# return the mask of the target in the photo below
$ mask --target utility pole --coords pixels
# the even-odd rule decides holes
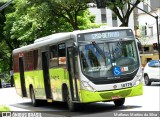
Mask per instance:
[[[157,37],[158,47],[158,51],[159,61],[160,59],[160,45],[159,34],[158,21],[158,16],[155,16],[149,13],[142,9],[137,6],[136,7],[136,8],[151,16],[156,19],[157,33]],[[130,4],[133,6],[133,4],[131,2]]]

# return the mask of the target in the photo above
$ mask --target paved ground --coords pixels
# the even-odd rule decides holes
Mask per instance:
[[[14,88],[8,88],[0,89],[0,105],[5,105],[9,106],[12,111],[38,111],[44,115],[42,116],[52,116],[54,117],[61,116],[65,117],[63,116],[70,117],[68,116],[77,117],[81,116],[85,117],[104,116],[104,117],[108,116],[109,113],[113,114],[113,113],[121,111],[121,112],[126,111],[135,111],[133,112],[142,111],[160,111],[160,87],[160,83],[154,83],[153,85],[149,86],[144,86],[144,94],[141,96],[127,98],[124,106],[118,108],[114,106],[113,102],[103,103],[102,102],[98,103],[93,103],[85,105],[80,106],[80,110],[77,112],[69,112],[65,103],[57,102],[51,103],[53,104],[43,102],[43,105],[39,107],[32,107],[30,100],[31,99],[24,99],[18,96]]]

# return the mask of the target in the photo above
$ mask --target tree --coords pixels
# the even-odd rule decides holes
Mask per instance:
[[[90,13],[88,12],[86,4],[80,2],[76,0],[72,0],[67,2],[61,0],[61,2],[57,0],[14,0],[14,2],[0,12],[0,40],[2,44],[1,43],[0,50],[0,56],[2,56],[0,59],[1,62],[0,67],[1,71],[4,71],[4,69],[8,71],[12,70],[12,52],[15,48],[19,48],[21,46],[29,44],[34,42],[35,39],[55,33],[62,32],[72,31],[78,29],[85,29],[98,27],[100,26],[94,23],[93,23],[95,19],[95,16],[90,15]],[[0,2],[0,3],[5,4],[8,0],[4,0],[6,1]],[[2,60],[5,59],[5,61]]]
[[[57,16],[58,18],[62,18],[68,23],[72,26],[73,30],[77,30],[79,29],[78,24],[78,17],[80,13],[88,8],[87,4],[86,3],[87,0],[28,0],[28,5],[33,5],[46,4],[49,9],[48,13],[49,11],[53,16]]]
[[[100,26],[92,23],[94,21],[95,17],[89,14],[86,4],[78,2],[76,1],[78,0],[72,0],[68,2],[64,2],[65,0],[60,1],[56,0],[36,0],[38,1],[32,0],[14,0],[15,2],[15,6],[14,4],[15,11],[7,14],[6,17],[6,25],[4,28],[4,33],[6,37],[10,36],[9,37],[16,42],[17,46],[14,47],[16,48],[20,46],[18,45],[24,45],[32,43],[37,38],[52,34],[54,33],[71,31],[79,29],[86,29],[90,28],[99,27]]]
[[[11,86],[13,86],[14,80],[13,81],[13,76],[12,76],[10,77],[10,72],[12,69],[12,50],[20,46],[20,43],[15,39],[16,40],[11,39],[10,28],[12,28],[12,24],[11,23],[14,23],[10,21],[9,25],[8,23],[6,26],[6,17],[5,17],[7,13],[9,13],[13,11],[14,9],[12,5],[11,5],[6,8],[0,11],[0,43],[1,41],[0,48],[0,73],[2,73],[6,75],[7,76],[7,79],[6,78],[6,77],[4,78],[6,82],[6,79],[7,81],[7,82],[11,82]],[[0,5],[6,4],[5,3],[8,1],[2,1],[1,0]],[[8,27],[7,31],[3,32],[5,27],[7,28]],[[14,21],[13,18],[12,21]],[[11,78],[9,80],[9,77]],[[8,34],[3,34],[6,33]]]
[[[9,63],[8,57],[10,56],[9,51],[8,45],[7,47],[5,40],[4,42],[3,28],[5,25],[5,12],[6,11],[2,10],[0,12],[0,44],[1,42],[0,47],[0,70],[1,74],[3,72],[5,72],[9,70],[9,66],[5,66]],[[7,1],[8,0],[4,0],[0,2],[0,6],[4,5]]]
[[[1,42],[0,47],[0,73],[3,74],[1,73],[5,74],[9,74],[10,68],[11,68],[10,63],[11,50],[9,48],[6,42],[5,43],[5,38],[3,34],[3,29],[5,25],[5,22],[6,18],[5,20],[6,9],[5,11],[4,9],[0,11],[0,44]],[[1,1],[0,2],[0,6],[4,5],[7,1],[8,2],[7,0],[3,0]]]
[[[0,73],[8,73],[9,69],[10,71],[9,66],[9,62],[10,62],[8,58],[10,57],[10,53],[8,47],[7,47],[5,42],[3,41],[1,41],[0,48],[4,48],[2,49],[0,49]]]
[[[121,22],[122,24],[119,26],[128,26],[129,18],[132,12],[137,5],[142,1],[144,0],[102,0],[106,6],[107,7],[113,11],[117,16]],[[131,1],[133,4],[132,6],[130,3]]]

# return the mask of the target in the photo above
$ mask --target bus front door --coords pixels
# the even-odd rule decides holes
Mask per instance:
[[[24,72],[24,68],[23,57],[20,57],[19,60],[19,65],[20,77],[21,85],[21,89],[22,97],[27,97],[27,94],[25,84]]]
[[[51,90],[50,84],[49,71],[48,55],[48,52],[42,52],[42,66],[43,72],[44,84],[46,96],[46,99],[52,99]]]
[[[76,58],[74,54],[74,50],[73,47],[69,47],[68,49],[67,47],[67,53],[68,65],[69,77],[70,89],[72,100],[73,101],[78,101],[79,100],[78,93],[77,81],[76,74],[76,69],[75,65],[77,64],[76,61],[77,63]]]

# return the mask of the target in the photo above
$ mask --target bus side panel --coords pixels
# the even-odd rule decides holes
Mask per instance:
[[[61,101],[63,100],[62,95],[62,84],[64,83],[68,84],[66,85],[69,86],[69,78],[68,71],[64,68],[56,68],[54,69],[55,68],[49,70],[50,74],[51,87],[52,97],[53,95],[53,100],[57,101]]]
[[[25,72],[25,78],[27,93],[28,97],[29,97],[30,92],[29,88],[31,84],[32,85],[34,90],[36,99],[46,99],[46,97],[44,87],[43,72],[44,71],[41,70],[37,71],[33,71]]]
[[[14,79],[14,83],[17,94],[22,97],[21,83],[20,79],[19,66],[19,54],[14,54],[13,57],[13,66],[14,74],[13,75]]]
[[[41,70],[36,70],[38,71],[34,71],[34,84],[35,88],[36,98],[42,99],[46,99],[46,95],[44,85],[43,71]]]
[[[16,91],[18,95],[22,97],[21,86],[20,77],[20,73],[14,73],[14,82]]]
[[[25,85],[28,98],[29,97],[30,97],[29,85],[33,83],[32,74],[31,70],[30,72],[24,72],[25,78]]]

